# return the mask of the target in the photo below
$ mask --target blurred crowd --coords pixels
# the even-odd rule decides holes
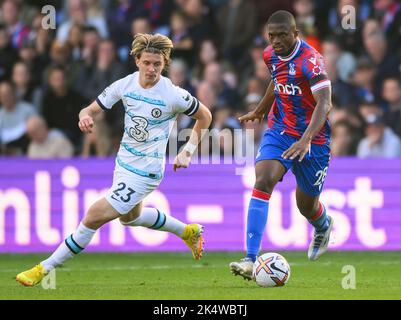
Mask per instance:
[[[2,155],[36,158],[58,158],[76,156],[110,156],[117,152],[123,131],[124,109],[117,105],[110,111],[102,113],[92,134],[83,135],[77,126],[79,110],[91,103],[109,84],[137,70],[133,60],[129,54],[131,42],[135,33],[159,33],[169,36],[174,43],[173,60],[166,74],[173,82],[199,98],[213,112],[212,135],[213,153],[236,154],[242,146],[232,141],[232,133],[241,128],[253,129],[254,135],[246,136],[246,144],[257,150],[262,132],[266,129],[266,123],[239,124],[237,117],[256,107],[265,92],[270,76],[262,58],[263,49],[267,46],[265,34],[265,22],[274,11],[281,9],[290,11],[295,15],[300,36],[324,55],[328,74],[332,83],[334,107],[330,114],[332,133],[331,147],[333,156],[384,157],[401,157],[401,2],[394,0],[187,0],[67,0],[63,1],[19,0],[2,0],[0,8],[0,146]],[[43,28],[42,6],[52,4],[56,10],[56,29]],[[195,123],[190,117],[179,116],[178,129],[189,128]],[[349,5],[355,8],[355,17],[349,17]]]

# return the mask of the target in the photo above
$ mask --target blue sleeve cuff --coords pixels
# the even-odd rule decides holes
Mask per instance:
[[[96,101],[102,109],[106,111],[109,110],[109,109],[105,107],[103,103],[101,102],[99,98],[96,98]]]

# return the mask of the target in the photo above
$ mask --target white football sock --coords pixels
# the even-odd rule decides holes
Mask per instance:
[[[141,212],[140,216],[134,220],[129,222],[120,222],[124,225],[133,226],[140,226],[149,228],[157,230],[170,232],[175,234],[180,238],[183,234],[186,224],[180,221],[175,218],[165,214],[154,208],[144,208]]]
[[[49,258],[41,262],[41,264],[47,272],[48,272],[70,259],[75,255],[81,252],[90,242],[92,238],[96,231],[86,227],[81,222],[76,231],[71,235],[64,240]]]

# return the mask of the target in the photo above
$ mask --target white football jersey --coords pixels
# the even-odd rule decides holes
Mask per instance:
[[[145,89],[139,83],[139,72],[135,72],[113,83],[100,94],[96,100],[103,109],[111,109],[114,104],[121,99],[125,109],[124,133],[116,159],[116,169],[126,170],[139,175],[157,180],[161,179],[164,174],[166,146],[175,120],[179,113],[184,113],[189,116],[195,114],[199,107],[199,101],[185,90],[172,84],[171,79],[161,76],[159,81],[151,88]]]

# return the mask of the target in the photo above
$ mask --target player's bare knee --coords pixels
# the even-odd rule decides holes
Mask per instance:
[[[272,176],[268,175],[262,175],[258,177],[257,178],[254,187],[256,189],[260,191],[268,193],[272,193],[273,190],[277,182]]]
[[[127,215],[123,215],[119,218],[119,222],[123,225],[125,225],[131,221],[125,216]]]
[[[301,205],[297,205],[298,209],[303,216],[309,216],[311,213],[311,208],[313,207]]]
[[[133,213],[132,211],[124,215],[122,215],[119,219],[119,220],[122,225],[126,225],[135,220],[139,217],[139,214]]]
[[[140,216],[140,214],[142,207],[141,203],[139,203],[129,212],[119,217],[119,220],[121,224],[126,225],[135,220]]]
[[[110,220],[108,216],[105,212],[105,208],[103,208],[102,203],[98,202],[96,202],[90,207],[85,216],[83,220],[84,225],[90,228],[95,230],[99,228]]]
[[[89,211],[88,212],[87,214],[82,221],[83,224],[87,227],[91,229],[96,230],[99,228],[104,224],[103,219],[102,219]]]
[[[313,202],[307,202],[300,200],[302,199],[297,199],[297,206],[301,214],[307,217],[312,216],[315,214],[316,208],[316,204]]]
[[[128,221],[130,220],[124,218],[124,217],[125,216],[119,218],[119,220],[120,224],[124,226],[129,226],[132,221]]]

